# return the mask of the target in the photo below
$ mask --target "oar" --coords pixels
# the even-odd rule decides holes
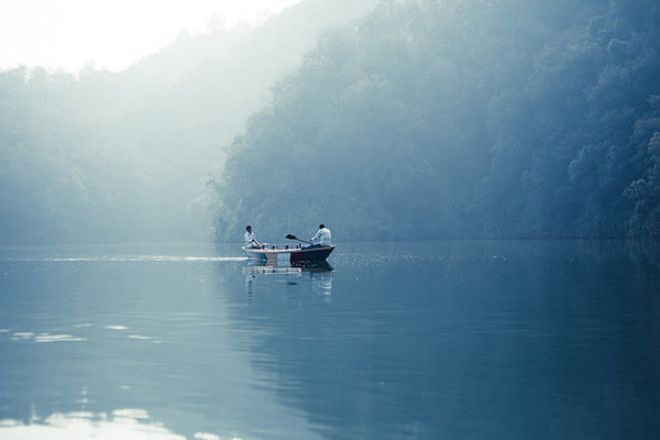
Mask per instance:
[[[312,243],[308,241],[302,240],[298,238],[294,235],[290,234],[287,234],[285,237],[286,239],[299,241],[302,242],[310,244],[312,244]]]

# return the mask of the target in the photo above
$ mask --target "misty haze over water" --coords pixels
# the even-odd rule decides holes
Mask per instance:
[[[196,439],[358,438],[647,439],[660,437],[657,409],[660,405],[660,141],[660,3],[654,0],[360,0],[303,0],[255,26],[186,34],[120,72],[89,67],[73,74],[26,66],[0,70],[0,439]],[[326,264],[301,265],[248,258],[238,243],[250,223],[259,241],[282,246],[288,233],[307,241],[321,222],[330,227],[336,248]]]
[[[329,2],[312,0],[288,9],[257,27],[230,31],[219,28],[210,33],[191,36],[184,34],[172,44],[123,71],[116,73],[86,69],[77,75],[22,68],[0,71],[0,156],[2,171],[0,175],[0,241],[6,243],[36,243],[213,241],[213,222],[208,182],[211,174],[222,167],[231,141],[243,128],[250,114],[268,102],[271,88],[278,78],[295,69],[305,52],[312,49],[320,32],[347,23],[368,11],[376,3],[369,1],[349,1]]]

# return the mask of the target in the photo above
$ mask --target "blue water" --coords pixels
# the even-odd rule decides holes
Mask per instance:
[[[340,244],[330,259],[331,268],[309,269],[258,266],[243,259],[237,246],[165,245],[0,248],[0,440],[11,439],[269,439],[419,438],[424,439],[660,439],[660,248],[654,242],[510,241],[364,244]]]

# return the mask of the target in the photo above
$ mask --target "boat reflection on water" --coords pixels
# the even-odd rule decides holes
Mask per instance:
[[[305,285],[311,281],[311,288],[313,293],[331,296],[332,290],[332,282],[334,269],[327,261],[315,262],[301,262],[289,264],[279,264],[276,262],[272,264],[260,264],[254,261],[250,261],[242,268],[242,272],[245,278],[245,285],[246,291],[250,296],[258,289],[262,288],[270,289],[283,283],[289,286]]]

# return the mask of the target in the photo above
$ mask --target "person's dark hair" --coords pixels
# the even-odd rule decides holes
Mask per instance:
[[[250,232],[252,228],[252,227],[251,225],[247,225],[246,227],[246,231]]]
[[[324,224],[320,224],[319,227],[319,229],[325,228],[325,225]]]

